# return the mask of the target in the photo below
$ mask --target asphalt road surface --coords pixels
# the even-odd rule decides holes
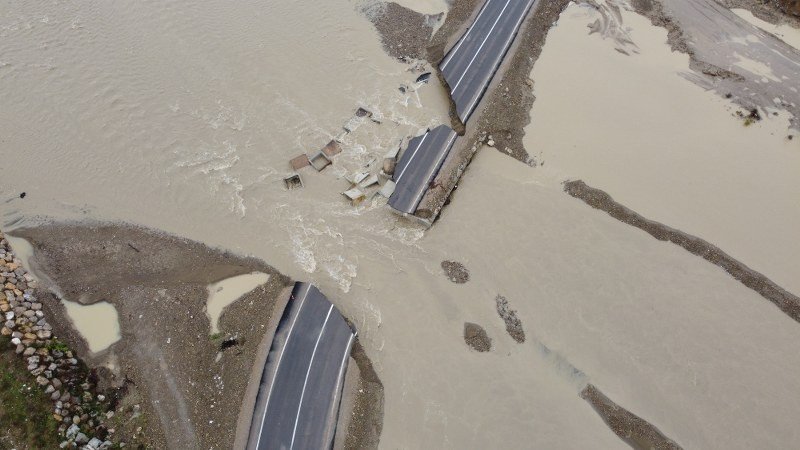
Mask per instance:
[[[312,284],[297,282],[293,290],[292,295],[277,328],[261,380],[247,447],[252,450],[283,449],[331,449],[335,433],[342,388],[348,359],[355,334],[335,307]]]
[[[439,65],[440,69],[450,88],[452,97],[455,102],[457,113],[465,124],[483,95],[518,31],[534,0],[487,0],[472,25]]]
[[[486,0],[472,25],[440,63],[440,69],[451,90],[451,94],[462,122],[466,123],[486,90],[535,0]],[[391,207],[400,213],[413,214],[436,175],[457,138],[455,131],[443,125],[411,140],[408,147],[399,160],[393,176],[396,187],[388,202]]]
[[[450,127],[443,125],[410,140],[408,147],[402,155],[395,168],[393,180],[396,184],[395,190],[387,203],[396,210],[404,213],[413,214],[416,210],[430,183],[435,176],[456,139],[457,135]]]

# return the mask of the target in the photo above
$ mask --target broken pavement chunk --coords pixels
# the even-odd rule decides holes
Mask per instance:
[[[355,206],[362,202],[365,198],[365,194],[361,190],[357,188],[353,188],[342,193],[342,194],[350,200],[352,205]]]
[[[370,187],[376,184],[378,184],[378,176],[376,175],[371,175],[362,181],[359,186],[363,189]]]
[[[341,147],[336,140],[332,140],[323,147],[321,151],[330,159],[342,151]]]
[[[370,117],[374,114],[372,112],[360,107],[359,107],[355,113],[357,117]]]
[[[297,171],[298,170],[311,164],[308,157],[305,153],[295,157],[290,160],[290,164],[293,170]]]
[[[395,189],[395,182],[391,180],[387,180],[386,182],[380,190],[379,193],[381,195],[388,199],[393,193]]]
[[[320,152],[310,159],[310,164],[318,171],[322,171],[326,167],[331,164],[331,160],[322,152]]]
[[[347,180],[351,182],[354,186],[360,183],[369,176],[369,172],[358,172],[354,174],[353,173],[352,177],[347,177]]]
[[[293,173],[284,178],[284,182],[287,189],[291,190],[303,187],[303,183],[298,173]]]

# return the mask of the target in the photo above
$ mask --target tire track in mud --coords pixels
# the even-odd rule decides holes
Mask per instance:
[[[646,218],[618,203],[608,194],[602,190],[591,187],[581,180],[564,182],[564,191],[571,196],[581,200],[591,207],[604,211],[617,220],[640,229],[661,241],[669,241],[721,268],[737,280],[777,306],[782,311],[794,320],[800,323],[800,298],[781,287],[765,276],[732,257],[716,246],[700,238]]]

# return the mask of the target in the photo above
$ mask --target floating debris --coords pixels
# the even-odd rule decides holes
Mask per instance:
[[[358,172],[350,177],[346,177],[346,179],[352,183],[354,185],[356,185],[360,183],[369,176],[369,172]]]
[[[332,162],[321,150],[318,154],[311,158],[310,163],[317,171],[322,171],[326,167],[332,163]]]
[[[378,176],[376,175],[371,175],[362,181],[359,186],[363,189],[365,189],[377,184],[378,184]]]
[[[290,190],[301,188],[303,187],[303,183],[298,173],[294,173],[284,178],[284,182],[287,189]]]
[[[391,180],[387,180],[378,193],[382,196],[388,199],[393,193],[395,189],[395,182]]]
[[[352,205],[355,206],[361,203],[366,197],[364,193],[360,189],[356,188],[351,189],[341,193],[350,200]]]
[[[298,170],[311,164],[308,157],[305,153],[295,157],[290,160],[290,164],[293,170],[297,171]]]
[[[336,155],[341,153],[342,149],[339,143],[335,140],[331,140],[330,142],[323,147],[321,151],[330,159]]]

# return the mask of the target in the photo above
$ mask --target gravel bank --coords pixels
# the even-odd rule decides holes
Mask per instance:
[[[704,240],[643,217],[630,209],[614,201],[612,197],[603,191],[589,186],[581,180],[565,182],[564,190],[570,195],[583,201],[589,206],[604,211],[616,219],[644,231],[660,241],[668,241],[682,247],[693,254],[701,257],[713,264],[718,266],[746,286],[773,303],[790,317],[796,321],[800,322],[800,298],[782,288],[763,275],[751,269],[712,244]]]
[[[290,280],[259,260],[235,256],[194,242],[146,229],[121,225],[51,224],[36,228],[17,230],[14,234],[32,242],[36,263],[53,283],[38,290],[45,313],[54,317],[66,317],[63,305],[56,294],[87,304],[103,301],[113,304],[119,312],[122,339],[98,354],[90,354],[83,339],[66,319],[53,324],[53,329],[84,356],[96,376],[99,387],[119,393],[118,409],[135,411],[139,422],[127,431],[136,437],[136,442],[155,448],[226,448],[231,446],[239,409],[257,346],[266,330],[275,298]],[[204,312],[208,284],[233,276],[260,270],[271,275],[269,281],[230,306],[220,319],[221,335],[210,336],[208,319]]]
[[[671,439],[663,435],[657,427],[613,402],[594,386],[589,384],[579,395],[589,403],[615,433],[625,442],[635,449],[679,450],[683,448]]]
[[[470,348],[479,352],[487,352],[491,350],[492,342],[484,328],[477,324],[469,322],[465,322],[464,327],[464,341]]]
[[[358,339],[353,344],[351,355],[357,365],[360,375],[355,394],[352,414],[344,444],[344,448],[350,450],[377,449],[383,426],[384,404],[384,390],[383,385]],[[348,414],[346,410],[339,414]]]

